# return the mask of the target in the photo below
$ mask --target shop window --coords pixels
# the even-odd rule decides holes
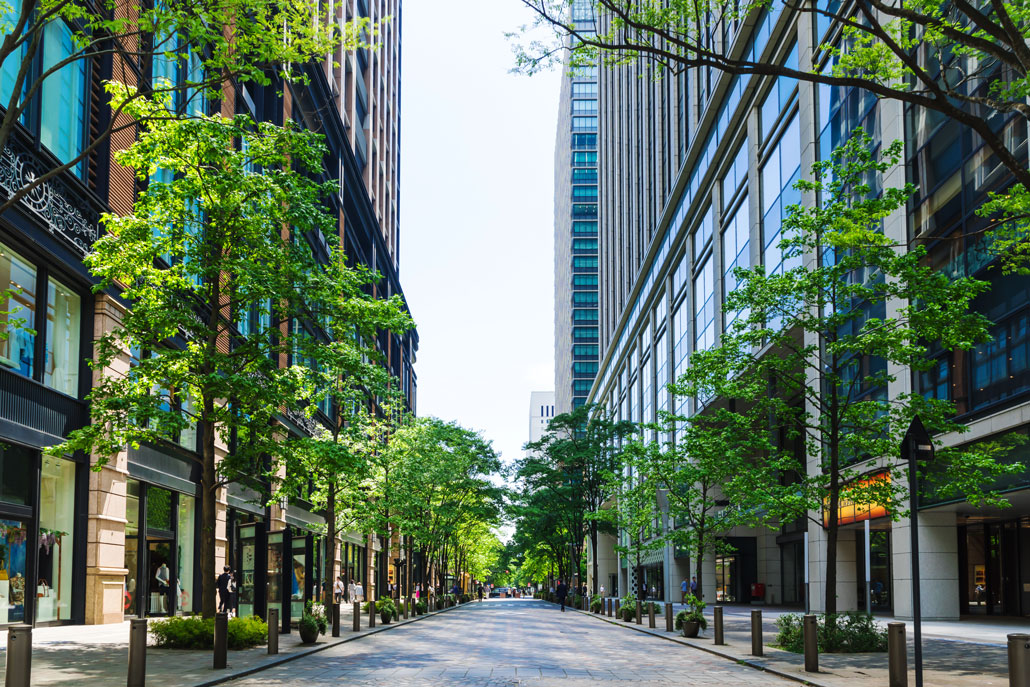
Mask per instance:
[[[36,622],[66,621],[71,619],[74,539],[75,463],[65,459],[43,456],[41,473],[39,513],[39,542],[36,589]]]
[[[0,624],[17,623],[25,622],[26,566],[28,533],[26,521],[0,518]]]
[[[194,580],[196,502],[196,498],[179,493],[178,500],[177,556],[178,584],[176,595],[178,610],[186,613],[193,612]]]
[[[140,586],[138,576],[139,523],[140,507],[140,483],[136,480],[127,478],[125,545],[124,564],[128,571],[124,593],[124,611],[126,615],[135,615],[139,613],[138,604],[138,597]]]

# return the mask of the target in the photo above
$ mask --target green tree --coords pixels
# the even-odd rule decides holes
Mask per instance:
[[[1030,118],[1030,49],[1030,7],[1024,2],[935,2],[931,0],[861,0],[853,4],[782,0],[521,0],[537,20],[522,34],[529,42],[516,46],[517,68],[529,74],[564,60],[571,50],[571,66],[603,64],[610,67],[637,63],[658,78],[693,70],[787,78],[842,88],[860,88],[880,98],[898,101],[958,122],[982,141],[1017,182],[981,211],[997,221],[993,247],[1008,267],[1026,271],[1030,262],[1030,170],[1020,149],[1025,137],[1014,132]],[[749,34],[768,13],[804,16],[822,31],[835,22],[842,30],[824,49],[832,56],[825,67],[806,70],[762,58],[761,50],[737,49],[734,36]],[[541,26],[550,34],[540,41]]]
[[[886,394],[901,370],[925,371],[931,364],[929,345],[962,350],[988,339],[988,319],[969,310],[971,300],[986,289],[986,283],[969,278],[951,279],[926,264],[924,247],[899,252],[882,232],[882,220],[904,207],[912,187],[877,190],[878,176],[899,160],[901,143],[885,147],[878,159],[870,152],[868,136],[856,135],[824,162],[815,164],[812,181],[798,182],[798,187],[821,198],[817,207],[793,206],[784,224],[785,270],[766,275],[763,267],[737,270],[738,288],[726,298],[724,311],[738,318],[716,347],[692,355],[687,373],[679,379],[677,391],[695,396],[710,428],[725,428],[727,442],[750,430],[754,436],[782,429],[787,441],[758,443],[763,452],[735,482],[752,507],[783,523],[804,516],[826,529],[825,612],[836,612],[836,572],[839,505],[845,498],[860,506],[884,505],[893,518],[904,516],[906,470],[899,457],[900,440],[917,414],[932,435],[966,430],[954,420],[954,403],[913,392]],[[964,495],[974,505],[1004,501],[989,488],[996,477],[1023,469],[996,461],[1005,448],[995,442],[966,448],[938,447],[937,489]],[[861,479],[871,472],[886,472],[890,479]]]
[[[517,474],[530,488],[548,490],[560,506],[565,528],[572,539],[568,541],[577,576],[581,571],[579,563],[583,550],[583,536],[588,534],[593,552],[593,593],[597,593],[598,571],[597,551],[599,528],[605,521],[587,516],[596,513],[611,495],[609,475],[618,468],[620,443],[635,430],[632,422],[612,420],[600,407],[588,404],[554,417],[548,424],[547,431],[540,440],[526,444],[527,457],[517,463]]]
[[[134,99],[148,95],[174,97],[182,113],[195,109],[195,102],[207,95],[218,97],[223,83],[270,84],[274,76],[298,82],[305,78],[298,66],[332,53],[344,41],[347,46],[359,45],[359,36],[372,30],[366,18],[342,25],[327,14],[330,6],[315,0],[211,0],[201,3],[179,2],[140,3],[123,0],[8,0],[0,3],[0,61],[3,65],[0,104],[5,108],[0,120],[0,150],[6,147],[15,128],[45,89],[77,81],[77,88],[87,88],[80,75],[89,63],[98,66],[111,60],[115,79],[140,88],[111,102],[112,116],[101,119],[85,147],[55,167],[27,180],[21,188],[0,201],[0,213],[5,211],[50,178],[74,167],[108,142],[111,133],[136,130],[143,112],[126,110]],[[151,65],[155,83],[145,86],[136,83],[132,65]],[[159,76],[181,70],[187,76],[176,84]],[[69,48],[67,53],[41,47],[54,40]],[[168,116],[151,111],[145,116]]]
[[[131,90],[111,86],[115,101],[136,119],[148,121],[135,143],[116,157],[149,186],[138,198],[131,216],[104,215],[105,233],[84,261],[98,281],[97,289],[119,294],[129,306],[120,326],[96,341],[96,368],[111,372],[100,376],[90,395],[92,423],[52,450],[56,454],[80,450],[97,455],[102,462],[128,445],[173,440],[191,424],[200,426],[202,608],[206,617],[215,613],[215,491],[227,482],[267,474],[267,465],[278,465],[287,444],[277,414],[312,397],[309,370],[317,365],[304,356],[330,337],[315,315],[326,311],[325,295],[346,292],[352,302],[350,319],[330,325],[338,331],[375,325],[379,305],[365,308],[362,288],[372,280],[369,272],[348,270],[345,257],[332,242],[337,228],[323,201],[334,186],[313,181],[327,152],[318,134],[251,121],[248,117],[161,118],[167,101],[132,97]],[[316,261],[306,236],[318,235],[332,247],[326,265]],[[117,374],[115,362],[130,351],[133,359],[127,374]],[[152,178],[158,168],[172,172],[172,182],[159,182]],[[217,460],[218,438],[232,449]],[[292,357],[292,366],[279,364]]]

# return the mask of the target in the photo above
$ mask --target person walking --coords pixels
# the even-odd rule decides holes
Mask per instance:
[[[342,602],[345,589],[345,586],[343,581],[342,576],[338,575],[334,584],[334,603],[338,604]]]
[[[566,598],[568,594],[568,588],[563,581],[560,580],[555,592],[561,606],[561,612],[565,612]]]
[[[694,597],[698,598],[698,584],[695,576],[691,578],[690,588],[690,592]]]
[[[222,574],[217,577],[216,586],[218,592],[219,602],[218,613],[227,612],[231,607],[230,591],[229,589],[231,578],[229,566],[224,566]]]
[[[686,603],[686,596],[689,590],[688,580],[684,578],[681,583],[680,587],[681,591],[681,603]]]
[[[482,602],[484,598],[484,588],[482,584],[479,584],[478,589],[477,587],[478,601]]]

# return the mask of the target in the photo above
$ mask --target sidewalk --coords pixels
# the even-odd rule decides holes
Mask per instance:
[[[820,687],[881,687],[888,682],[886,653],[858,654],[820,654],[818,674],[804,672],[804,656],[770,647],[776,636],[775,618],[785,613],[798,612],[788,609],[754,606],[724,606],[725,646],[714,646],[710,606],[706,611],[710,628],[696,639],[687,639],[676,633],[665,633],[665,616],[656,616],[656,629],[649,629],[646,615],[641,625],[598,616],[594,618],[641,631]],[[927,621],[922,624],[924,683],[936,687],[1004,687],[1008,686],[1006,634],[1016,632],[1030,632],[1030,623],[1008,618],[1001,622],[984,619],[972,619],[957,621]],[[763,611],[764,657],[751,656],[750,611],[759,608]],[[914,684],[912,626],[909,620],[907,627],[910,684]],[[895,622],[893,617],[876,618],[879,623]],[[686,607],[674,603],[674,614]]]
[[[92,687],[125,687],[127,675],[129,622],[119,624],[88,626],[64,626],[37,628],[33,630],[33,659],[31,681],[32,687],[50,687],[60,685],[88,685]],[[152,646],[153,638],[149,638],[146,664],[147,684],[164,684],[179,687],[203,687],[220,683],[275,665],[320,651],[336,645],[431,617],[446,610],[398,620],[384,626],[377,617],[376,628],[368,629],[368,615],[363,615],[360,633],[352,630],[353,616],[349,604],[341,615],[341,635],[338,639],[324,634],[315,645],[302,645],[296,628],[289,634],[279,634],[279,655],[269,656],[264,645],[249,650],[228,651],[227,669],[216,671],[212,668],[212,651],[160,649]],[[0,632],[0,658],[6,671],[7,632]]]

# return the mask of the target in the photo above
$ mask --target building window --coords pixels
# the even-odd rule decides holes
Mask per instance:
[[[596,185],[598,181],[598,174],[596,168],[574,168],[572,171],[572,184],[591,184]]]
[[[574,306],[589,306],[591,305],[596,306],[598,303],[598,295],[596,291],[579,291],[573,293],[573,297],[572,301]]]
[[[596,98],[598,94],[598,85],[594,83],[578,82],[572,84],[572,97],[577,98]]]
[[[48,282],[47,321],[45,340],[45,351],[44,384],[70,396],[78,396],[79,369],[80,365],[79,343],[81,328],[81,298],[70,289],[51,277]]]
[[[598,311],[595,309],[573,309],[573,321],[582,322],[584,321],[589,322],[596,322],[598,318]]]
[[[586,375],[595,376],[598,370],[598,362],[573,362],[573,372],[577,375]]]
[[[63,163],[69,162],[83,153],[87,114],[86,95],[86,60],[78,59],[65,65],[44,80],[40,88],[40,142]],[[77,52],[71,28],[64,22],[55,20],[47,24],[43,33],[43,56],[42,71],[47,71]],[[77,175],[84,176],[85,164],[81,160],[74,168]]]
[[[573,348],[573,356],[578,358],[583,357],[597,357],[599,354],[599,347],[596,345],[575,345]]]
[[[572,116],[572,130],[576,132],[587,132],[596,131],[598,126],[598,116]]]
[[[744,269],[750,266],[749,254],[750,250],[750,231],[748,209],[748,199],[745,195],[736,209],[725,222],[722,235],[723,263],[725,268],[723,284],[723,297],[734,291],[738,284],[735,270],[739,268]],[[730,325],[744,313],[726,313],[725,329],[729,329]]]
[[[572,209],[572,217],[579,218],[596,219],[598,208],[596,204],[573,204]]]
[[[597,221],[574,221],[572,224],[572,233],[575,235],[589,235],[596,236],[597,232]]]
[[[715,344],[714,269],[713,262],[709,253],[697,270],[693,286],[695,326],[694,350],[706,350]]]
[[[16,253],[0,245],[0,311],[8,313],[0,316],[6,324],[7,339],[0,339],[0,364],[17,373],[31,378],[35,376],[35,335],[31,332],[35,327],[37,272],[34,266]]]
[[[583,150],[588,149],[592,150],[597,148],[597,133],[574,133],[572,137],[572,150]]]
[[[577,115],[596,115],[598,112],[597,100],[574,100],[572,103],[572,112]]]
[[[572,248],[574,251],[587,250],[591,250],[596,251],[598,247],[597,239],[591,239],[577,238],[573,240]]]
[[[598,197],[597,186],[574,186],[572,189],[572,199],[577,202],[596,202]]]
[[[598,274],[577,274],[573,276],[573,285],[577,286],[598,287]]]
[[[801,193],[792,187],[800,177],[800,135],[798,118],[796,115],[786,127],[783,134],[767,157],[761,171],[761,190],[763,214],[763,262],[767,275],[781,273],[800,264],[800,256],[794,256],[785,263],[781,248],[781,226],[790,206],[801,203]]]
[[[580,327],[578,326],[573,328],[573,339],[577,340],[596,341],[598,337],[598,329],[595,327]]]
[[[572,153],[572,167],[582,167],[597,166],[597,151],[576,151]]]
[[[591,269],[596,270],[598,266],[598,260],[596,257],[582,256],[573,256],[573,269]]]

